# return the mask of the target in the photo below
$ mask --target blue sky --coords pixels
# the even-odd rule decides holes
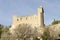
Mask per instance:
[[[37,8],[42,5],[44,9],[44,21],[46,25],[51,24],[51,23],[54,19],[59,20],[60,20],[60,0],[0,0],[0,24],[7,25],[11,25],[12,23],[12,19],[13,21],[12,16],[15,15],[22,16],[26,15],[35,14],[37,13]]]

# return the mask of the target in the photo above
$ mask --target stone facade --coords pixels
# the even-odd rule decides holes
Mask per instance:
[[[37,11],[37,14],[25,16],[13,16],[13,21],[11,29],[12,28],[16,28],[14,27],[20,24],[29,24],[29,25],[38,27],[39,26],[44,26],[44,11],[42,6],[40,6]]]

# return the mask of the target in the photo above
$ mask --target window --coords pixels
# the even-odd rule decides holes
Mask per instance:
[[[19,21],[19,19],[16,20]]]
[[[27,16],[26,19],[27,21]]]
[[[22,21],[22,18],[19,19]]]

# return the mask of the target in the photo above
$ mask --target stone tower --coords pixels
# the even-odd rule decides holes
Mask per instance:
[[[44,11],[42,6],[41,5],[38,9],[38,23],[40,26],[44,26]]]

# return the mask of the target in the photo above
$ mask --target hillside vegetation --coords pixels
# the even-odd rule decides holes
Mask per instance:
[[[11,34],[9,29],[10,27],[2,27],[2,29],[0,29],[2,32],[1,32],[0,36],[1,37],[0,40],[40,40],[42,38],[42,40],[55,40],[55,36],[54,36],[50,34],[50,31],[51,31],[51,33],[53,33],[53,30],[51,29],[51,30],[49,30],[48,26],[47,28],[45,28],[45,30],[44,30],[43,34],[41,35],[41,30],[39,30],[37,31],[37,28],[35,27],[33,29],[31,25],[21,24],[21,25],[16,26],[16,29],[13,29],[13,32]],[[40,33],[39,32],[40,31]],[[38,35],[38,34],[40,34]],[[52,30],[52,31],[51,30]]]

